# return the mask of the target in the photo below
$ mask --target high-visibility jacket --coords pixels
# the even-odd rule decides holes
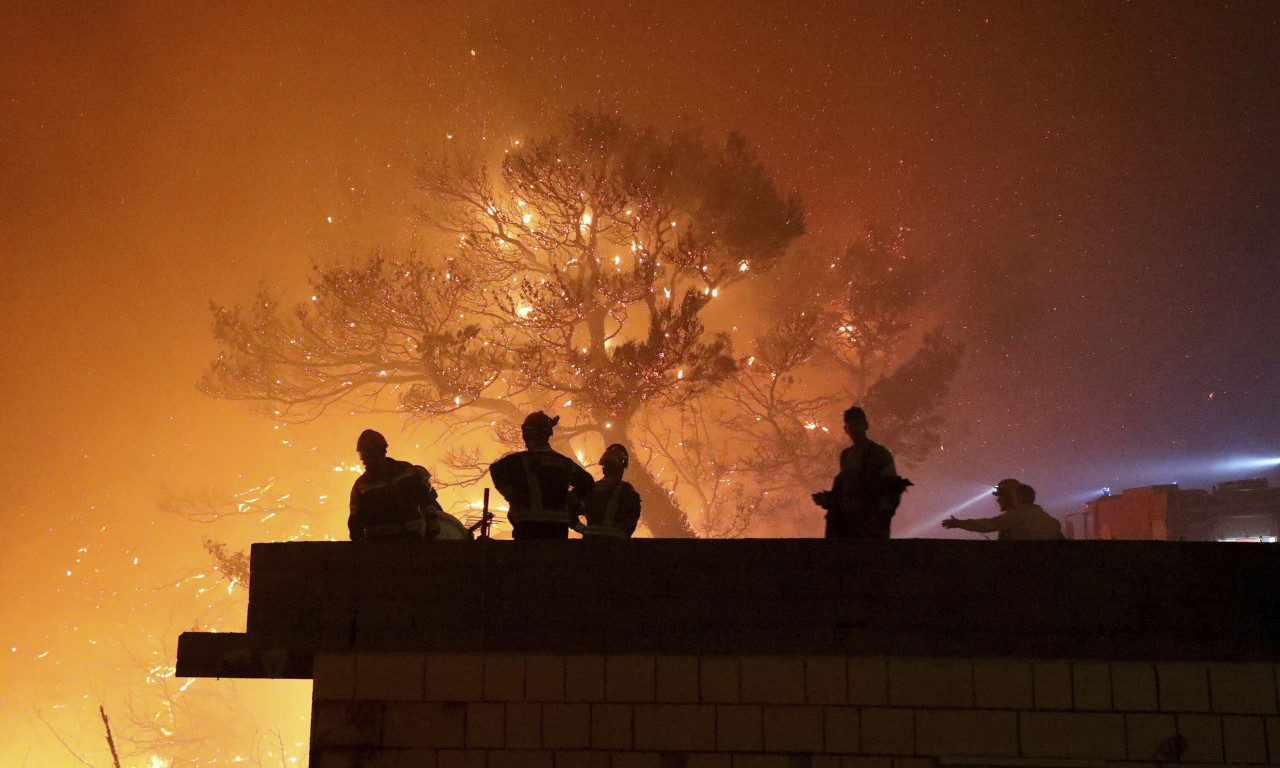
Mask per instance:
[[[591,492],[583,499],[583,515],[587,524],[574,527],[585,537],[597,536],[619,538],[629,538],[634,531],[639,520],[641,509],[641,499],[631,484],[619,478],[606,477],[595,485]]]
[[[388,538],[434,538],[439,526],[433,513],[439,506],[436,500],[436,493],[430,484],[430,474],[425,468],[402,461],[388,459],[385,468],[377,473],[365,472],[353,484],[350,499],[349,533],[352,540]]]
[[[575,518],[580,498],[590,491],[595,482],[589,473],[570,458],[556,452],[549,447],[538,447],[504,456],[491,465],[490,472],[494,485],[509,504],[508,518],[513,525],[524,522],[541,522],[571,524]]]

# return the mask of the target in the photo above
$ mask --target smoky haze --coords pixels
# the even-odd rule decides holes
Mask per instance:
[[[213,534],[238,549],[257,539],[343,537],[354,435],[365,425],[383,428],[402,457],[430,463],[436,449],[396,417],[334,418],[283,429],[241,405],[202,397],[194,385],[214,355],[208,302],[248,303],[262,285],[301,299],[309,266],[411,240],[414,168],[426,153],[450,152],[454,142],[503,142],[553,129],[570,109],[599,108],[641,125],[695,132],[714,142],[741,131],[780,184],[805,199],[811,251],[836,248],[872,223],[909,226],[906,250],[936,267],[922,322],[942,322],[968,349],[944,412],[948,422],[939,451],[907,473],[915,482],[895,523],[895,535],[941,536],[940,515],[1006,475],[1030,481],[1052,513],[1072,513],[1093,489],[1175,481],[1202,486],[1232,478],[1209,467],[1223,456],[1280,456],[1280,301],[1280,193],[1280,25],[1271,4],[988,4],[708,3],[530,3],[63,4],[7,3],[0,12],[0,230],[5,279],[0,321],[5,506],[0,514],[3,727],[0,768],[68,761],[53,732],[101,762],[98,704],[120,706],[131,684],[119,667],[122,646],[163,648],[194,623],[236,631],[242,609],[192,616],[167,587],[211,570],[200,537]],[[272,482],[298,489],[292,514],[236,518],[213,530],[160,510],[159,500],[230,495]]]

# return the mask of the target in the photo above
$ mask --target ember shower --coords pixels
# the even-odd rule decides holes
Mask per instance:
[[[424,241],[440,243],[402,255],[381,253],[353,264],[319,265],[311,280],[310,300],[290,309],[266,293],[247,309],[216,308],[215,334],[225,349],[204,380],[205,391],[218,396],[256,401],[278,419],[315,419],[333,404],[375,412],[392,406],[438,430],[446,484],[481,482],[489,460],[516,442],[523,413],[536,409],[567,415],[557,435],[570,451],[595,457],[607,443],[622,443],[639,459],[629,475],[644,497],[643,523],[653,535],[731,535],[804,528],[793,522],[840,449],[839,413],[853,401],[865,405],[882,439],[906,461],[922,459],[937,443],[941,400],[961,352],[939,329],[912,334],[917,299],[929,286],[928,266],[905,255],[902,231],[862,234],[840,251],[819,255],[788,252],[804,228],[801,201],[781,195],[742,137],[731,135],[722,150],[683,137],[639,129],[600,114],[576,113],[559,133],[525,142],[513,140],[496,170],[441,160],[422,173]],[[449,443],[468,432],[491,441],[468,451]]]
[[[806,229],[768,269],[750,266],[696,312],[704,345],[730,333],[736,372],[778,321],[798,317],[814,275],[854,244],[926,269],[902,355],[940,323],[964,348],[932,453],[912,469],[894,535],[942,536],[937,516],[1011,474],[1035,485],[1046,509],[1063,517],[1101,487],[1210,482],[1276,474],[1275,466],[1217,461],[1280,455],[1278,226],[1280,35],[1271,3],[1125,4],[574,3],[168,4],[143,1],[124,4],[7,3],[0,11],[0,242],[6,280],[0,310],[2,427],[9,462],[0,530],[0,613],[7,629],[0,669],[0,768],[80,763],[110,765],[98,705],[107,711],[127,768],[197,754],[211,764],[304,756],[307,691],[202,681],[179,692],[167,673],[177,632],[199,627],[235,630],[243,593],[223,576],[204,539],[230,557],[258,540],[342,538],[357,435],[367,425],[385,432],[398,452],[462,483],[467,474],[443,464],[445,445],[484,460],[497,448],[489,422],[440,441],[434,416],[410,424],[400,412],[351,416],[340,406],[313,423],[286,425],[193,387],[220,349],[209,332],[209,300],[246,309],[261,286],[287,307],[310,303],[311,265],[360,267],[381,247],[385,266],[415,254],[439,268],[459,247],[421,225],[417,170],[426,158],[487,160],[496,174],[504,152],[561,131],[575,109],[690,139],[717,157],[737,130],[784,202],[792,190],[803,199]],[[814,534],[808,503],[770,523],[778,533]],[[474,485],[441,489],[446,504],[464,516],[479,499]],[[628,243],[601,255],[605,275],[634,271]],[[608,347],[647,340],[647,313],[639,312]],[[835,426],[823,416],[806,433],[815,449]],[[676,491],[682,511],[703,509],[687,484]],[[588,464],[603,437],[583,434],[578,443]],[[826,455],[811,491],[830,481],[835,455]],[[592,421],[553,389],[567,420]],[[723,531],[733,516],[691,524]],[[656,422],[680,441],[670,411]],[[710,286],[692,279],[676,298]],[[982,499],[963,514],[986,514]]]

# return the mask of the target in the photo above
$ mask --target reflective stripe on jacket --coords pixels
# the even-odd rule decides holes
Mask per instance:
[[[538,447],[504,456],[491,465],[490,474],[496,487],[509,504],[508,519],[514,524],[526,522],[540,522],[570,525],[575,517],[571,511],[580,497],[590,491],[595,482],[591,475],[571,459],[547,447]]]
[[[585,525],[575,526],[585,536],[593,535],[610,536],[625,538],[629,537],[635,529],[640,517],[640,497],[629,483],[619,478],[607,477],[596,485],[583,501]]]

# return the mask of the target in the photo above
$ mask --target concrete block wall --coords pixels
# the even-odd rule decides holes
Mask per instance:
[[[371,651],[845,655],[1252,660],[1276,660],[1280,648],[1280,547],[1168,542],[1027,542],[755,540],[640,540],[587,546],[580,542],[302,542],[254,545],[247,630],[241,644],[255,661],[268,649],[294,676],[310,676],[304,664],[292,663],[314,651]],[[216,675],[235,657],[237,639],[193,636],[179,653],[179,664],[194,674]],[[261,674],[279,677],[279,664]]]
[[[1177,542],[715,541],[644,540],[590,545],[579,542],[305,542],[254,545],[246,633],[185,633],[179,640],[178,675],[314,679],[312,765],[327,768],[569,767],[648,768],[920,768],[945,765],[1038,767],[1280,764],[1277,670],[1280,651],[1280,547]]]
[[[1157,662],[1033,659],[725,655],[323,652],[316,655],[313,668],[312,765],[321,768],[579,768],[921,768],[940,765],[1035,766],[1280,765],[1279,664],[1268,662]]]

